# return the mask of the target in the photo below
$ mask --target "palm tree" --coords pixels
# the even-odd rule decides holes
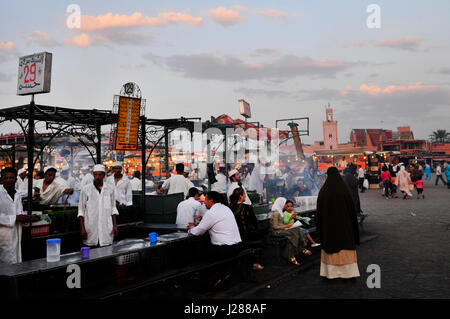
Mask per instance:
[[[445,131],[447,130],[438,129],[438,130],[433,132],[430,136],[431,141],[434,143],[444,143],[449,141],[450,139],[450,132]]]

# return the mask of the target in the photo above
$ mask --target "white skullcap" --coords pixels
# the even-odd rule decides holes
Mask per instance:
[[[93,171],[94,172],[104,172],[106,171],[105,166],[101,164],[98,164],[94,166]]]
[[[44,175],[49,169],[53,169],[57,171],[57,169],[56,168],[52,166],[49,166],[44,169]]]
[[[22,168],[18,170],[18,175],[19,175],[26,172],[27,170],[24,168]]]
[[[122,162],[117,161],[113,163],[113,167],[117,167],[118,166],[122,167],[123,166]]]
[[[184,169],[184,173],[189,173],[191,171],[189,167],[185,166]]]
[[[229,177],[231,177],[237,173],[238,173],[238,170],[234,169],[229,172]]]
[[[89,167],[88,166],[85,166],[81,167],[81,170],[89,170]]]
[[[70,167],[66,165],[67,166],[64,166],[60,169],[63,171],[65,171],[70,169]]]

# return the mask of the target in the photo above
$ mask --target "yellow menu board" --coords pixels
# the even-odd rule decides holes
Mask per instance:
[[[116,132],[115,150],[138,150],[138,145],[139,119],[140,115],[141,99],[137,98],[130,98],[120,96],[119,101],[118,120]]]

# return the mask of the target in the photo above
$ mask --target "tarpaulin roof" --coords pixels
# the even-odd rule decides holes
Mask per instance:
[[[223,114],[216,118],[216,122],[220,124],[232,124],[234,128],[242,128],[245,134],[251,138],[256,139],[260,139],[262,138],[261,134],[264,134],[265,131],[267,135],[267,140],[271,140],[272,129],[262,126],[258,127],[255,123],[249,123],[241,119],[232,119],[229,115]],[[285,131],[279,130],[278,129],[279,139],[285,139],[289,137],[289,133]],[[251,129],[254,129],[253,134]]]

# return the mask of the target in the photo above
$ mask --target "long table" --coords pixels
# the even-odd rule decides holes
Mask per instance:
[[[159,235],[157,243],[152,243],[146,238],[125,239],[109,246],[90,249],[90,257],[83,259],[80,252],[70,253],[61,255],[59,262],[47,262],[46,258],[37,259],[11,265],[0,263],[0,285],[2,288],[0,296],[10,298],[33,297],[43,298],[48,297],[72,297],[87,298],[96,292],[117,286],[140,277],[147,277],[167,269],[177,267],[184,263],[198,258],[199,245],[203,247],[206,241],[194,236],[190,236],[185,232],[175,232],[167,234]],[[72,268],[76,265],[80,268],[81,280],[81,289],[68,288],[67,282],[72,272],[67,271]]]

